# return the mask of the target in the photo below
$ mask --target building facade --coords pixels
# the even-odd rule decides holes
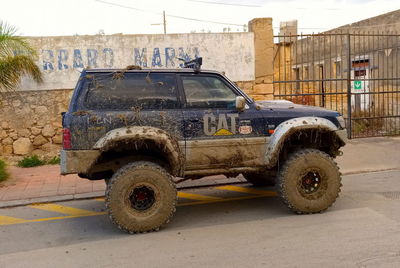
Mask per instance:
[[[349,122],[354,124],[358,129],[354,129],[357,133],[367,135],[369,130],[375,131],[375,135],[396,134],[398,130],[399,120],[399,86],[400,70],[399,66],[400,30],[400,10],[389,13],[334,29],[320,34],[300,35],[284,32],[284,34],[276,37],[276,41],[274,49],[274,98],[282,98],[291,100],[297,103],[319,106],[339,111],[347,117]]]

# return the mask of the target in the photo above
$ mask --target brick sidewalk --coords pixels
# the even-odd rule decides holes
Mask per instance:
[[[76,175],[60,176],[60,168],[57,164],[30,168],[9,167],[10,179],[0,184],[0,208],[5,207],[34,203],[60,201],[95,197],[104,196],[105,188],[104,180],[92,181],[80,178]],[[192,181],[190,180],[179,183],[179,188],[198,186],[207,186],[219,183],[229,183],[246,182],[242,176],[235,178],[227,178],[224,176],[210,176],[200,180]]]
[[[99,192],[104,192],[105,188],[105,184],[103,180],[99,181],[91,181],[79,178],[77,175],[60,176],[60,168],[57,164],[53,166],[45,166],[30,168],[9,167],[10,179],[1,185],[0,186],[0,201],[24,200],[47,197],[54,196],[60,196]]]

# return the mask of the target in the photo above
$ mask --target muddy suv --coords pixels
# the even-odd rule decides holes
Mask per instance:
[[[223,174],[230,177],[242,174],[251,183],[258,185],[276,184],[281,197],[288,207],[296,213],[317,213],[325,210],[333,204],[341,188],[341,175],[333,158],[340,154],[339,148],[345,145],[346,133],[344,121],[339,113],[321,108],[297,105],[287,101],[254,101],[220,72],[199,70],[199,61],[195,60],[195,68],[171,69],[144,69],[136,68],[83,70],[75,89],[68,112],[63,115],[63,149],[61,153],[61,174],[77,173],[80,177],[92,180],[104,179],[107,183],[106,196],[106,206],[111,219],[120,229],[130,233],[145,232],[157,230],[169,221],[175,210],[177,199],[176,184],[184,180],[201,178],[208,175]]]

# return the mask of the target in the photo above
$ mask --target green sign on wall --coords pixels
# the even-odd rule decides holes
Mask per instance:
[[[360,81],[354,81],[354,89],[357,90],[361,90],[362,88],[362,82]]]

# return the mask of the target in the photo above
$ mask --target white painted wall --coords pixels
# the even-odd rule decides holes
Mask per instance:
[[[39,86],[28,78],[24,78],[21,84],[21,90],[41,90],[74,88],[80,71],[82,67],[101,68],[123,68],[129,65],[139,65],[158,68],[177,68],[182,62],[176,58],[185,56],[192,59],[196,56],[203,57],[203,69],[211,69],[225,72],[232,81],[243,81],[254,80],[255,59],[254,46],[254,33],[194,33],[189,34],[147,35],[113,35],[46,37],[30,37],[29,41],[36,47],[39,54],[38,64],[45,74],[45,82]]]

